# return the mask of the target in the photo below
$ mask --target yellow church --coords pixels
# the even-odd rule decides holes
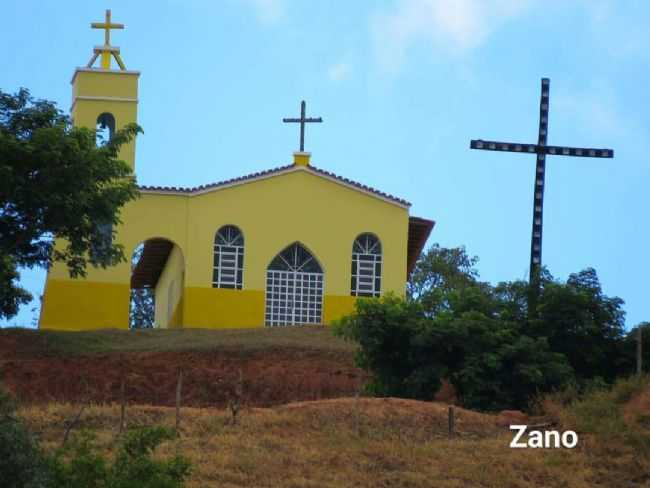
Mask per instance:
[[[310,153],[304,151],[304,123],[321,121],[306,118],[304,102],[300,119],[284,119],[301,125],[301,145],[290,164],[241,177],[191,188],[139,186],[141,196],[121,209],[122,224],[115,230],[114,239],[124,246],[127,257],[140,248],[139,259],[105,269],[91,268],[84,279],[71,279],[64,264],[56,263],[48,270],[39,324],[41,328],[75,330],[106,328],[128,329],[130,300],[132,289],[150,288],[155,297],[155,328],[228,328],[326,324],[352,311],[357,297],[376,297],[391,292],[402,296],[409,276],[435,222],[409,215],[409,202],[311,165]],[[104,45],[94,47],[94,54],[86,67],[77,68],[72,77],[72,97],[71,114],[75,125],[95,129],[101,126],[111,132],[137,120],[139,71],[127,70],[118,49],[110,43],[111,30],[125,27],[112,22],[108,10],[104,22],[90,24],[105,31]],[[120,157],[135,169],[136,150],[134,141],[121,149]]]

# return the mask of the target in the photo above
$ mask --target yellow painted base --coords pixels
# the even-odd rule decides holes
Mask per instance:
[[[265,295],[263,291],[253,290],[238,290],[214,288],[190,287],[185,289],[185,314],[183,318],[183,326],[194,328],[243,328],[260,327],[264,325],[264,317]]]
[[[343,296],[327,295],[324,297],[323,310],[323,322],[328,325],[343,316],[351,314],[355,309],[356,297],[350,296]]]
[[[43,302],[39,328],[48,329],[71,330],[88,330],[106,328],[128,329],[129,317],[130,287],[125,284],[90,282],[83,280],[57,280],[48,280]]]
[[[65,330],[88,330],[104,328],[128,329],[130,291],[128,285],[94,282],[83,280],[49,280],[40,323],[41,328]],[[237,290],[210,288],[190,287],[185,289],[169,323],[169,328],[251,328],[264,327],[265,303],[265,292],[260,290]],[[324,323],[328,324],[344,315],[351,313],[354,309],[355,297],[326,295],[324,299],[323,315]]]

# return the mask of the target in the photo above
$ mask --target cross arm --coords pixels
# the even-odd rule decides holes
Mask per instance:
[[[614,149],[586,148],[569,147],[559,146],[544,146],[545,154],[569,156],[584,157],[613,158],[614,156]]]
[[[470,140],[470,148],[473,149],[489,150],[494,151],[518,152],[533,153],[537,152],[538,146],[534,144],[514,143],[479,140]]]
[[[302,122],[313,123],[315,122],[322,123],[322,119],[323,118],[320,117],[316,118],[307,118],[303,119],[299,118],[282,118],[283,122],[288,123],[300,123]]]
[[[474,149],[509,152],[531,153],[583,157],[614,158],[614,150],[610,149],[592,148],[582,148],[559,146],[542,146],[534,144],[516,143],[493,141],[479,140],[470,140],[470,148]]]
[[[124,24],[110,23],[91,23],[91,27],[97,29],[107,29],[105,28],[114,29],[124,29]]]

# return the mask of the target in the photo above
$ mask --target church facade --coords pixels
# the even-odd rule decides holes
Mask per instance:
[[[105,269],[89,269],[85,279],[71,279],[64,264],[56,263],[48,272],[39,324],[41,328],[76,330],[128,327],[131,289],[151,288],[155,296],[155,326],[162,327],[236,328],[307,324],[327,324],[353,310],[357,298],[380,296],[389,292],[404,295],[407,278],[435,223],[409,215],[409,202],[312,166],[308,152],[299,151],[289,164],[235,179],[192,188],[140,186],[141,197],[125,205],[121,212],[122,223],[115,231],[115,241],[123,245],[128,257],[139,247],[139,259]],[[112,131],[137,120],[139,72],[125,69],[117,48],[110,45],[109,30],[115,28],[108,13],[105,24],[92,24],[107,30],[106,38],[86,67],[77,69],[72,79],[72,115],[75,125],[95,128],[99,125]],[[119,156],[135,168],[135,142],[123,148]],[[118,62],[119,69],[111,69],[111,56]],[[92,65],[101,56],[99,68]]]

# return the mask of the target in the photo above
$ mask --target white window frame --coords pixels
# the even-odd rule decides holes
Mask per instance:
[[[369,233],[363,233],[356,238],[353,244],[351,275],[351,295],[361,297],[379,297],[381,293],[382,269],[383,267],[381,242],[376,235]]]
[[[243,234],[239,228],[233,225],[227,225],[220,228],[215,235],[213,259],[213,279],[212,284],[214,288],[235,289],[243,290],[243,271],[244,251],[245,243]]]

